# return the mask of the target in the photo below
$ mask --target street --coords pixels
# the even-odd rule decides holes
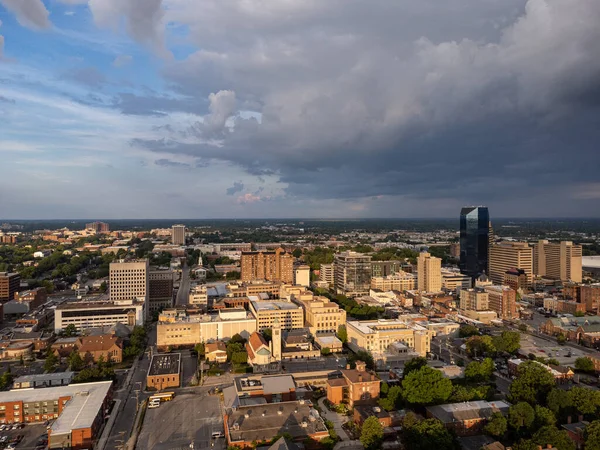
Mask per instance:
[[[182,277],[180,283],[179,289],[177,293],[176,306],[189,304],[188,303],[190,288],[190,284],[189,269],[186,263],[182,268]]]

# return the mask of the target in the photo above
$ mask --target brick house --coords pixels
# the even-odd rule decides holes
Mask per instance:
[[[327,381],[327,399],[334,404],[347,403],[351,409],[354,405],[369,404],[377,401],[380,393],[380,380],[374,372],[366,370],[366,364],[361,361],[356,361],[356,369],[350,369],[348,365],[346,370],[341,370],[342,378],[336,379],[331,379]]]
[[[205,344],[205,356],[206,360],[212,362],[223,363],[227,361],[227,356],[226,347],[225,343],[221,341],[218,341],[214,343],[209,343]]]
[[[101,356],[107,361],[118,363],[122,362],[122,357],[123,345],[121,339],[113,335],[100,335],[98,336],[89,336],[77,338],[75,345],[82,359],[89,361],[97,362]]]

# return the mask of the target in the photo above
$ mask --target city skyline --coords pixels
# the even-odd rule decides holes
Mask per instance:
[[[388,2],[234,1],[152,0],[140,7],[140,0],[0,0],[0,156],[4,170],[0,185],[0,214],[4,220],[73,218],[87,219],[284,218],[451,218],[465,205],[486,204],[497,218],[597,217],[600,207],[599,155],[594,144],[599,141],[597,80],[600,75],[597,41],[600,36],[600,5],[597,1],[531,0],[440,2]]]

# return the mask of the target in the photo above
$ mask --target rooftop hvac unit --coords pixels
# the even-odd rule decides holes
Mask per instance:
[[[307,428],[308,424],[306,421],[302,421],[301,423],[301,427],[306,428]]]

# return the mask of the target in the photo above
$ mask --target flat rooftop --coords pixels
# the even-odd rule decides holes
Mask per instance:
[[[61,372],[44,374],[40,374],[24,375],[19,377],[14,380],[14,383],[20,383],[38,381],[59,381],[67,379],[71,380],[74,376],[74,372],[70,371],[65,372]]]
[[[117,301],[101,300],[103,301],[85,302],[81,302],[63,303],[57,306],[58,310],[99,309],[105,309],[129,307],[140,305],[144,302],[130,301]]]
[[[180,371],[181,355],[180,353],[167,353],[163,354],[157,354],[153,355],[151,363],[148,372],[148,376],[164,375],[173,374],[179,374]]]
[[[507,413],[510,406],[510,404],[503,401],[499,401],[489,402],[481,400],[482,401],[476,401],[455,403],[433,406],[426,408],[434,417],[445,423],[483,418],[489,418],[495,412]]]
[[[257,311],[282,310],[293,310],[302,309],[299,305],[289,302],[277,301],[252,301],[253,308]]]

